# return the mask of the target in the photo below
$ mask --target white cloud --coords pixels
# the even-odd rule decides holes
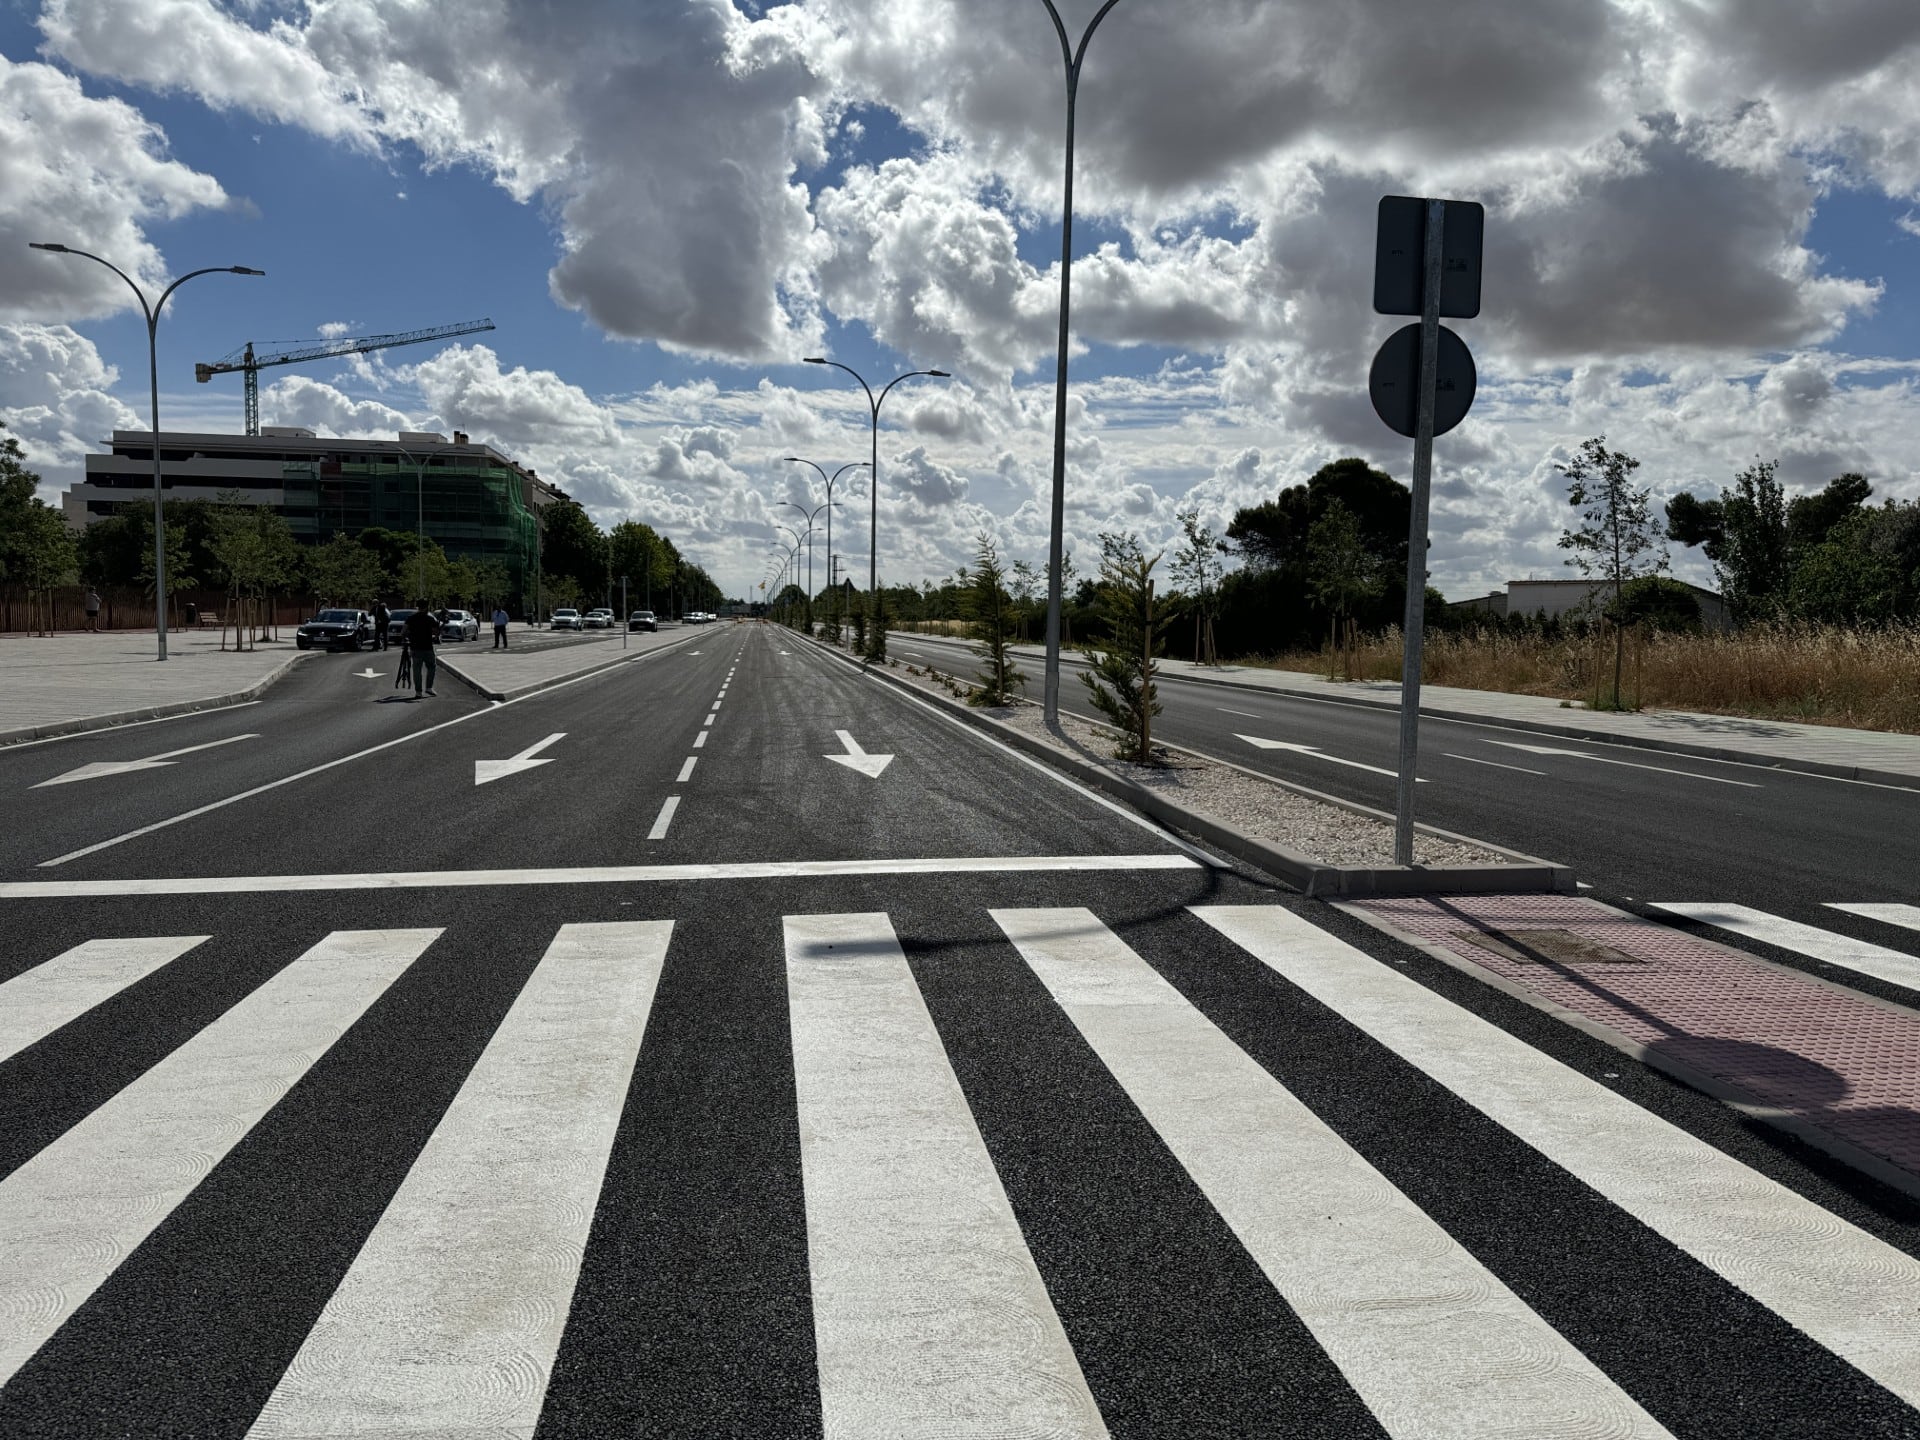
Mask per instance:
[[[92,342],[66,326],[0,321],[0,418],[21,443],[29,466],[42,476],[41,498],[54,502],[59,491],[83,477],[86,453],[97,450],[115,428],[148,429],[148,421],[110,393],[119,378],[116,369],[104,363]]]

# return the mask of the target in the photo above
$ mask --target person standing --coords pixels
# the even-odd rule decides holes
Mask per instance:
[[[492,616],[495,644],[495,648],[508,648],[508,635],[509,615],[503,604],[497,604]]]
[[[373,612],[377,649],[384,650],[388,648],[388,631],[391,618],[390,613],[383,601],[377,600]]]
[[[434,696],[433,683],[437,675],[437,664],[434,649],[441,627],[439,622],[423,597],[405,623],[405,636],[412,654],[412,677],[416,699],[424,692],[427,696]]]
[[[96,589],[89,584],[86,590],[84,602],[88,632],[98,632],[98,618],[101,606],[101,599]]]

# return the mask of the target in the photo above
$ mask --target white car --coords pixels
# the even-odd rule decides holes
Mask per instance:
[[[441,636],[442,641],[476,640],[481,626],[476,616],[463,610],[449,608],[442,623]]]
[[[609,609],[604,607],[597,607],[588,611],[584,618],[584,628],[613,628],[616,622],[613,612]]]
[[[581,630],[583,626],[581,614],[576,608],[564,607],[553,610],[549,627],[554,630]]]

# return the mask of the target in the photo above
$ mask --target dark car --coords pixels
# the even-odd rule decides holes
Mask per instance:
[[[372,616],[363,610],[328,609],[320,612],[311,620],[298,627],[295,638],[297,649],[305,650],[324,645],[327,650],[344,649],[357,651],[365,645],[374,645],[376,637]]]
[[[405,622],[414,612],[413,608],[406,608],[389,611],[388,638],[390,643],[398,643],[403,639]]]
[[[630,614],[628,622],[628,631],[657,631],[658,626],[655,614],[649,610],[637,610]]]

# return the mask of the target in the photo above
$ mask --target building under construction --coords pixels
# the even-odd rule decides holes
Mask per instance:
[[[322,438],[304,427],[269,427],[259,436],[161,433],[161,482],[165,499],[210,500],[229,492],[283,514],[296,539],[311,546],[370,528],[422,534],[454,558],[501,561],[508,571],[512,593],[531,594],[539,567],[539,511],[568,496],[499,452],[456,431],[451,439],[435,432],[401,432],[395,441]],[[152,502],[153,438],[148,431],[115,431],[109,453],[88,455],[85,479],[62,496],[66,518],[75,529],[132,505]]]

